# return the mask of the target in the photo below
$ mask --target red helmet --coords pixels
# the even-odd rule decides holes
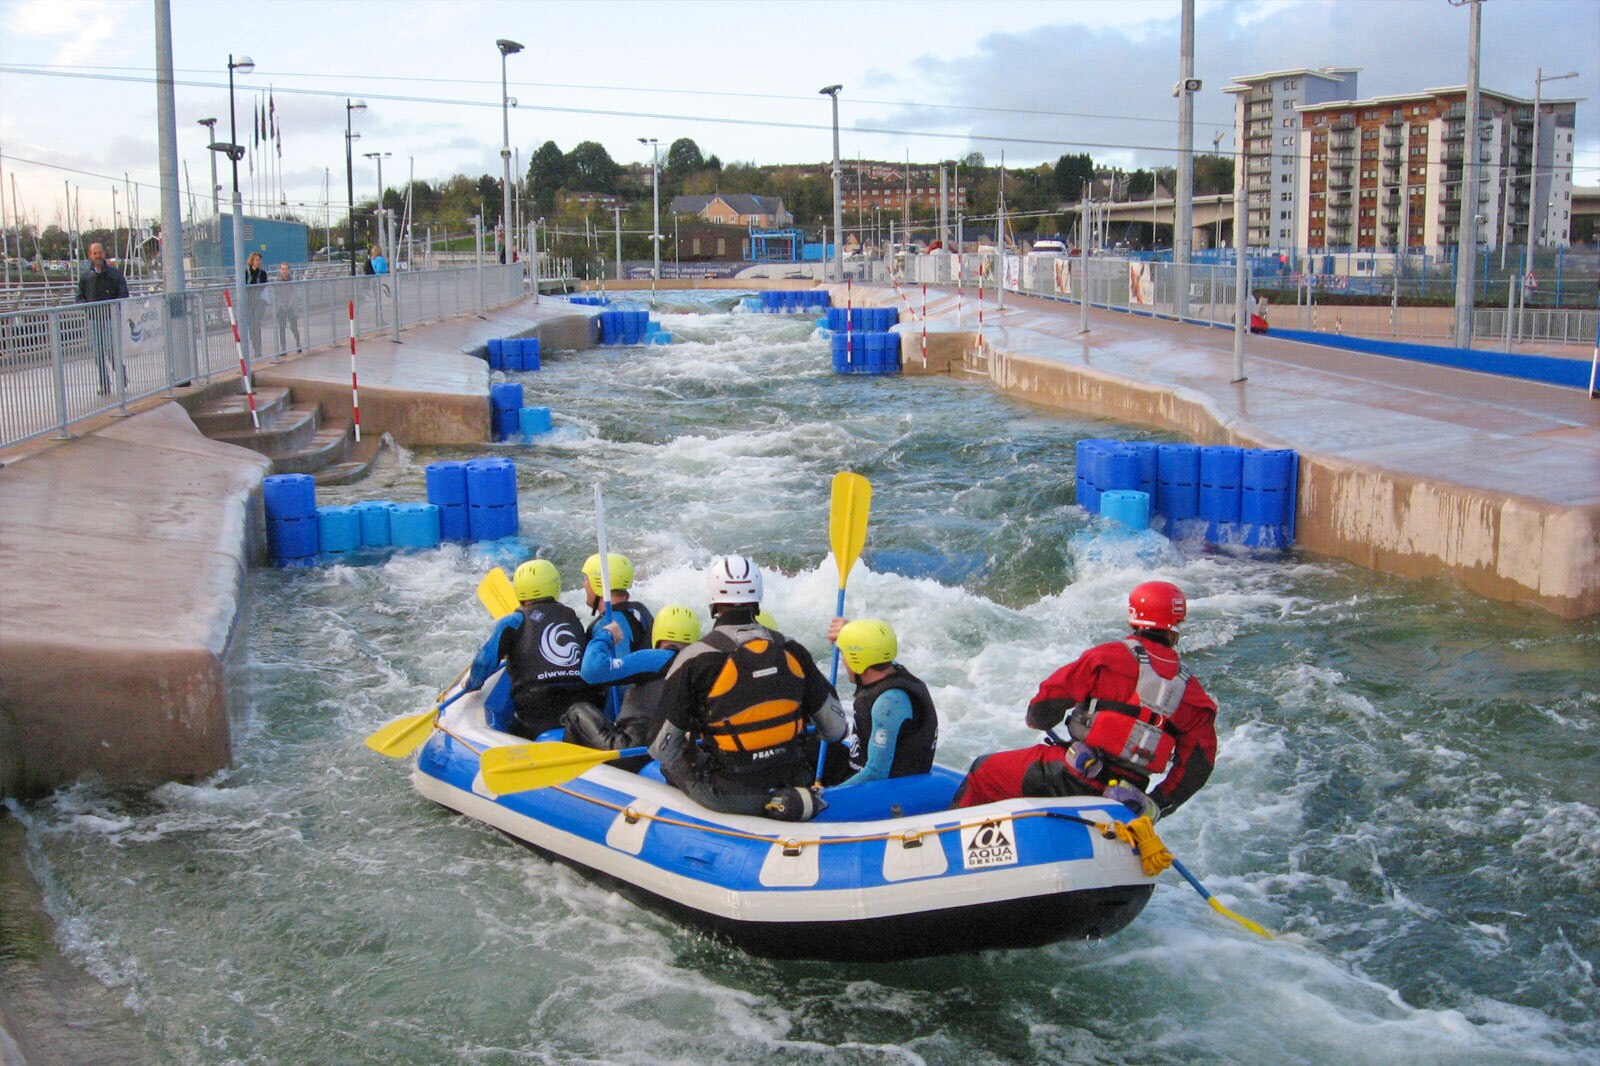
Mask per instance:
[[[1181,589],[1172,583],[1163,581],[1149,581],[1139,585],[1130,592],[1128,604],[1128,618],[1130,626],[1136,629],[1149,628],[1175,631],[1186,616],[1187,608],[1185,596]]]

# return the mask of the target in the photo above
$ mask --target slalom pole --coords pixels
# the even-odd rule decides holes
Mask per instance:
[[[985,270],[980,259],[978,282],[978,326],[975,350],[981,351],[984,343],[983,333],[984,317],[984,301],[983,303]]]
[[[923,307],[922,312],[921,347],[922,368],[927,369],[927,354],[928,350],[927,333],[927,284],[923,281],[922,286]]]
[[[352,392],[352,413],[354,429],[354,439],[358,444],[361,440],[361,426],[359,410],[359,399],[357,373],[356,348],[356,337],[354,303],[353,299],[348,301],[349,337],[351,364]]]
[[[847,364],[853,365],[853,295],[852,276],[846,275],[847,291],[847,317],[846,321],[847,347]]]
[[[251,416],[253,428],[259,429],[260,427],[251,377],[245,356],[231,298],[231,290],[224,288],[223,293],[240,367],[241,377]]]
[[[957,325],[959,329],[964,323],[964,273],[961,268],[960,253],[956,252],[953,261],[957,279]]]
[[[1596,386],[1597,372],[1600,368],[1600,325],[1597,325],[1597,331],[1589,385],[1589,397],[1593,400],[1597,395]]]

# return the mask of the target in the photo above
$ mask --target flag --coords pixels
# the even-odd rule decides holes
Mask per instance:
[[[260,141],[260,117],[259,104],[253,105],[252,126],[252,147],[258,148]]]
[[[260,138],[264,141],[268,139],[266,112],[266,108],[264,102],[260,102],[258,97],[258,115],[260,130]]]
[[[281,124],[276,131],[276,150],[278,158],[281,160],[282,151],[281,150]]]
[[[269,86],[268,116],[269,120],[269,130],[274,137],[277,129],[275,114],[275,103],[272,90]]]

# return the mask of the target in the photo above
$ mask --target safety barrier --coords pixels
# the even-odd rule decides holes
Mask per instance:
[[[1349,336],[1340,336],[1291,330],[1273,330],[1273,336],[1331,347],[1552,384],[1588,389],[1590,366],[1579,360],[1546,356],[1476,350],[1396,342]]]
[[[489,340],[486,346],[489,369],[510,372],[538,371],[541,367],[541,343],[539,337],[527,338],[498,338]]]
[[[1172,539],[1202,538],[1208,543],[1282,549],[1293,544],[1299,456],[1291,450],[1204,446],[1181,443],[1129,442],[1090,437],[1076,442],[1075,498],[1087,511],[1107,516],[1136,531],[1155,526]]]
[[[0,448],[53,432],[66,437],[75,423],[183,385],[207,382],[239,372],[240,348],[236,348],[222,286],[161,295],[0,314]],[[368,335],[506,303],[523,295],[521,267],[497,265],[286,282],[247,287],[239,341],[248,366],[311,348],[349,342],[352,302],[356,334]]]
[[[901,368],[900,337],[897,333],[879,332],[833,332],[830,338],[832,363],[835,374],[858,374],[881,375],[898,373]]]
[[[648,310],[623,309],[602,311],[598,316],[600,324],[600,344],[607,345],[666,344],[671,343],[671,335],[662,330],[659,322],[651,319]]]

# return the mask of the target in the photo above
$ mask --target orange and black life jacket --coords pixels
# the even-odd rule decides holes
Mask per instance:
[[[802,703],[806,687],[801,663],[787,649],[781,636],[760,630],[741,642],[724,630],[714,629],[703,642],[728,656],[705,697],[705,723],[699,730],[707,747],[722,761],[750,764],[781,756],[802,737],[804,725]]]

